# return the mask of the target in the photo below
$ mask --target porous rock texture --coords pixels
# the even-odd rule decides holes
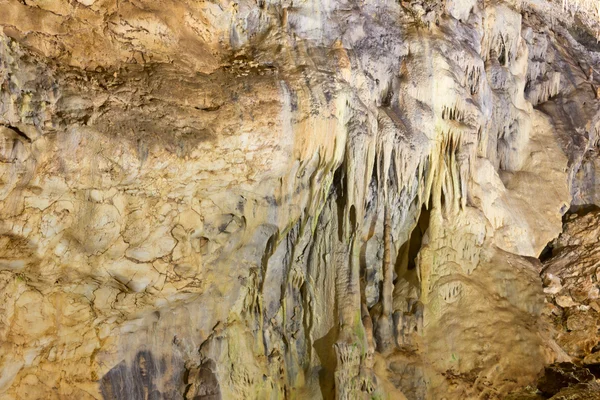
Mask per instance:
[[[596,19],[558,2],[545,0],[460,0],[399,2],[395,0],[239,0],[0,0],[0,399],[497,399],[535,384],[549,363],[588,360],[599,338],[588,311],[598,312],[597,252],[567,232],[553,246],[558,255],[543,267],[537,257],[562,230],[562,214],[600,204],[599,111],[600,62]],[[598,237],[598,213],[581,228],[588,238]],[[553,324],[563,317],[570,332],[559,334]]]

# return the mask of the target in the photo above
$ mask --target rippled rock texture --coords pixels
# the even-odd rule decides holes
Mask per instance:
[[[600,204],[598,184],[600,62],[594,37],[597,21],[549,0],[499,1],[457,0],[419,2],[319,0],[300,1],[0,0],[0,398],[15,399],[496,399],[536,383],[549,363],[591,355],[598,337],[588,317],[599,288],[594,261],[578,263],[592,253],[567,230],[554,246],[557,256],[543,266],[537,258],[561,232],[564,213]],[[550,319],[563,318],[570,334],[557,333]],[[597,238],[597,216],[583,227]]]

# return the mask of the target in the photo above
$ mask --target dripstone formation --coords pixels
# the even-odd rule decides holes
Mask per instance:
[[[595,399],[600,387],[600,126],[600,26],[594,3],[547,0],[357,0],[0,0],[0,399],[214,400],[219,399],[449,399]]]

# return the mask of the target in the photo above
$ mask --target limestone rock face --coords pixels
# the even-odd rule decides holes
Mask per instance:
[[[589,365],[600,364],[600,337],[599,333],[600,323],[600,299],[598,281],[600,254],[600,211],[594,211],[582,216],[571,215],[565,223],[564,231],[552,244],[552,257],[545,262],[542,276],[549,303],[547,313],[557,330],[556,341],[569,357]]]
[[[450,0],[443,2],[312,0],[300,1],[0,0],[0,399],[32,399],[499,399],[535,383],[549,363],[571,360],[594,366],[597,341],[598,277],[595,269],[599,220],[597,212],[565,224],[565,232],[553,244],[556,255],[543,265],[537,258],[563,229],[563,214],[600,205],[597,171],[600,148],[600,58],[594,38],[597,20],[553,1]],[[568,335],[553,330],[550,315],[565,317]]]

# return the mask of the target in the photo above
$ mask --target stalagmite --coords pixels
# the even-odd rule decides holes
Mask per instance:
[[[384,352],[390,349],[392,338],[392,321],[391,317],[392,313],[392,304],[393,300],[392,296],[393,288],[394,270],[391,258],[392,247],[391,240],[391,224],[389,212],[386,207],[384,210],[384,219],[383,238],[384,242],[383,257],[383,279],[381,295],[382,297],[382,312],[377,321],[378,350]]]

